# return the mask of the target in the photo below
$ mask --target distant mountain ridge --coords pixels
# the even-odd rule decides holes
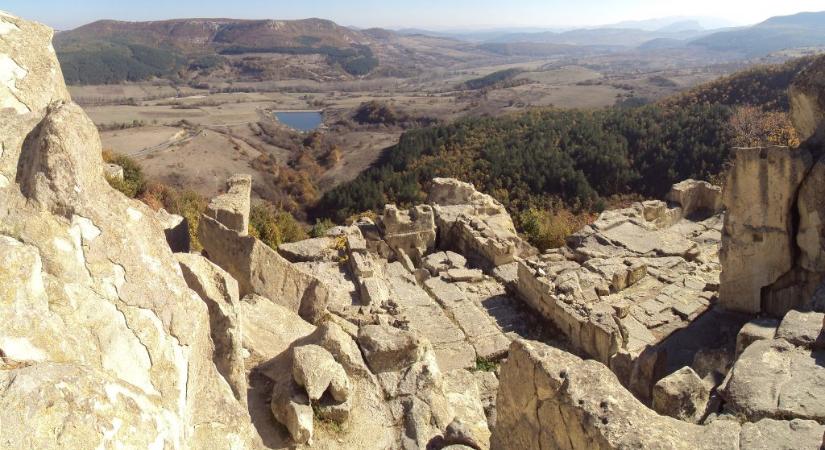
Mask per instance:
[[[785,49],[818,46],[825,46],[825,11],[821,12],[808,12],[785,16],[773,17],[761,23],[750,27],[719,32],[693,40],[690,44],[704,47],[711,50],[740,52],[750,57],[763,55]]]

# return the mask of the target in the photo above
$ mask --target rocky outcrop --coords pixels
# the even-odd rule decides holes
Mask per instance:
[[[707,182],[689,179],[678,183],[673,186],[666,199],[679,205],[682,210],[681,215],[684,217],[694,217],[698,215],[706,217],[717,214],[722,211],[723,206],[722,201],[722,189]]]
[[[211,200],[206,209],[206,215],[219,222],[229,229],[239,233],[242,237],[248,235],[252,180],[251,176],[242,174],[231,177],[226,183],[226,193],[219,195]]]
[[[534,342],[514,341],[509,356],[501,371],[501,385],[498,396],[498,421],[491,438],[491,449],[540,449],[547,448],[580,449],[658,448],[665,449],[733,449],[746,450],[792,448],[816,449],[821,444],[825,426],[814,421],[801,419],[783,420],[765,419],[740,425],[739,421],[721,418],[704,425],[697,425],[658,415],[642,404],[620,385],[615,376],[602,364],[592,361],[585,361],[569,353]]]
[[[726,403],[726,408],[731,412],[745,417],[750,421],[756,421],[764,418],[783,419],[795,418],[814,420],[825,424],[825,368],[821,363],[825,357],[825,350],[812,350],[802,347],[797,347],[783,339],[757,341],[746,348],[734,365],[729,379],[723,393]]]
[[[0,13],[0,63],[11,77],[0,77],[0,241],[0,354],[2,358],[0,408],[5,447],[26,448],[166,447],[171,448],[255,448],[261,444],[251,427],[249,416],[215,366],[207,305],[188,287],[166,241],[162,225],[150,208],[115,191],[105,181],[98,131],[80,107],[70,102],[50,41],[52,33],[45,27]]]
[[[502,366],[497,408],[498,420],[491,439],[491,449],[539,449],[544,448],[591,449],[648,448],[689,449],[736,449],[740,427],[738,423],[730,421],[716,421],[706,426],[694,425],[671,418],[660,416],[642,404],[624,388],[606,366],[594,361],[585,361],[569,353],[537,343],[516,340],[511,347],[507,362]]]
[[[384,239],[390,247],[397,252],[401,251],[416,261],[420,261],[421,257],[433,249],[436,241],[436,230],[433,211],[429,205],[419,205],[407,211],[401,211],[394,205],[386,205],[381,221],[384,231]]]
[[[791,117],[800,139],[820,146],[825,143],[825,94],[825,75],[825,60],[820,58],[796,76],[789,92],[789,98],[791,105]]]
[[[236,398],[245,405],[247,401],[247,383],[242,350],[242,336],[239,299],[237,282],[227,273],[200,255],[180,253],[175,255],[187,284],[206,303],[209,314],[210,334],[214,347],[214,355],[213,359],[218,370],[233,390]]]
[[[724,202],[727,208],[720,252],[720,262],[722,266],[720,297],[720,303],[728,309],[754,313],[785,309],[779,315],[791,307],[777,304],[783,300],[770,296],[770,289],[766,289],[788,274],[795,265],[795,233],[792,217],[795,212],[797,193],[812,164],[811,154],[803,149],[792,150],[785,147],[736,149],[733,167],[729,173],[724,196]]]
[[[427,200],[434,207],[440,240],[445,248],[453,249],[483,266],[492,268],[512,262],[515,256],[528,249],[518,236],[510,216],[502,205],[490,196],[479,192],[470,183],[464,183],[454,179],[438,178],[432,180]]]
[[[710,308],[719,284],[719,265],[716,259],[722,218],[717,214],[698,221],[682,217],[682,205],[674,204],[669,207],[662,202],[635,203],[631,208],[603,212],[595,222],[569,237],[567,246],[518,262],[517,290],[521,299],[558,327],[572,346],[608,366],[642,399],[649,400],[653,386],[665,373],[665,367],[669,365],[668,353],[662,350],[672,336],[687,328]],[[697,209],[699,194],[687,194],[690,190],[683,185],[677,190]],[[701,187],[713,193],[717,189]]]
[[[230,187],[230,193],[222,195],[223,200],[214,202],[210,214],[228,222],[224,223],[208,215],[203,215],[199,221],[198,236],[208,258],[235,278],[238,282],[240,295],[244,297],[253,294],[272,300],[312,322],[317,321],[321,316],[325,308],[329,293],[322,283],[311,274],[303,272],[280,255],[274,250],[256,238],[238,230],[244,223],[248,223],[249,190],[244,177],[233,177],[228,184],[241,188]],[[240,206],[246,206],[247,210],[239,210]],[[222,205],[219,210],[216,205]]]

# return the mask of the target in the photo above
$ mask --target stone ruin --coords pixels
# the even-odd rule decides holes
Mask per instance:
[[[46,27],[0,13],[0,57],[9,76],[0,77],[0,394],[0,448],[226,448],[417,449],[820,448],[825,430],[825,243],[823,191],[823,105],[819,77],[803,73],[791,93],[795,120],[806,142],[801,148],[738,149],[724,189],[694,179],[675,184],[665,201],[648,201],[605,213],[568,239],[564,247],[540,253],[520,238],[504,206],[467,183],[438,177],[429,184],[427,204],[405,209],[389,204],[375,220],[364,218],[316,238],[270,248],[248,233],[252,185],[249,176],[233,176],[198,221],[202,254],[189,253],[188,226],[183,219],[129,199],[109,187],[96,128],[67,93]]]

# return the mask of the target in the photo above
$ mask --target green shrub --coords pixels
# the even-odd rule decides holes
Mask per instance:
[[[313,238],[324,237],[331,228],[335,227],[335,223],[328,219],[321,220],[317,220],[310,230],[309,235]]]
[[[136,161],[129,157],[124,155],[113,153],[109,151],[104,151],[103,156],[105,162],[115,164],[119,166],[123,169],[124,178],[122,180],[115,178],[106,178],[110,185],[130,198],[136,198],[141,195],[145,191],[147,183],[141,167]]]
[[[250,213],[250,217],[249,234],[259,239],[266,244],[273,248],[277,248],[280,244],[299,241],[309,238],[309,236],[302,225],[289,213],[285,211],[277,209],[269,204],[260,203],[252,206]]]
[[[529,242],[536,247],[543,251],[550,248],[557,248],[563,246],[567,237],[571,234],[579,229],[586,221],[582,216],[577,216],[565,209],[561,209],[552,212],[535,208],[530,208],[519,214],[519,220],[521,227]]]

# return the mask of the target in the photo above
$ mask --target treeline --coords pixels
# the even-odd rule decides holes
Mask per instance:
[[[807,68],[812,67],[816,61],[825,59],[822,55],[818,57],[805,57],[791,60],[783,64],[757,66],[700,86],[686,92],[664,100],[662,104],[671,107],[683,107],[699,104],[721,104],[731,106],[743,106],[747,105],[758,106],[765,112],[774,111],[788,112],[790,108],[788,90],[795,76]]]
[[[233,46],[222,49],[219,53],[223,55],[238,55],[252,53],[271,53],[295,55],[324,55],[327,59],[328,63],[340,65],[343,70],[353,75],[360,76],[368,74],[379,65],[379,61],[373,54],[371,48],[365,45],[354,45],[348,48],[341,48],[329,46],[322,46],[318,47],[306,46],[299,47],[291,46],[260,47],[242,46]]]
[[[493,87],[500,85],[513,80],[515,77],[523,72],[521,69],[515,68],[511,68],[494,72],[482,77],[469,80],[463,83],[461,87],[465,89],[475,90]]]
[[[410,131],[404,134],[397,145],[387,150],[377,164],[352,181],[327,192],[314,210],[316,215],[340,221],[358,212],[381,209],[385,203],[407,204],[421,201],[426,184],[435,176],[453,177],[473,183],[478,189],[491,194],[506,205],[513,213],[560,204],[578,211],[597,210],[604,207],[604,198],[630,193],[659,198],[664,195],[673,183],[688,178],[706,179],[721,170],[728,154],[730,108],[722,105],[691,105],[681,108],[668,108],[652,105],[633,109],[608,109],[592,111],[568,110],[540,110],[502,118],[468,118],[451,124]]]
[[[86,48],[62,50],[58,47],[57,52],[65,80],[69,84],[112,84],[127,81],[140,81],[149,79],[153,77],[171,77],[186,63],[185,59],[171,50],[134,44],[103,43],[99,45],[90,45]]]

